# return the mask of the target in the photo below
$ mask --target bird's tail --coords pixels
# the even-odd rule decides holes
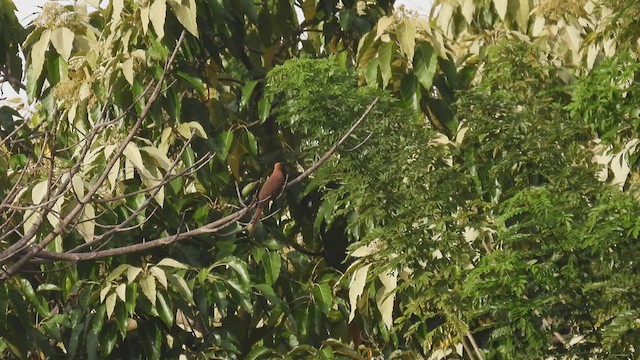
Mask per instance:
[[[258,206],[247,228],[250,235],[255,231],[256,227],[259,222],[262,215],[263,209],[261,206]]]

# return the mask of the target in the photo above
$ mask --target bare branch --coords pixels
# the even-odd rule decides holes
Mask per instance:
[[[48,251],[43,249],[42,244],[32,246],[40,248],[36,251],[32,249],[27,253],[35,253],[30,259],[35,258],[29,263],[36,264],[40,264],[52,261],[77,261],[92,260],[120,255],[140,252],[163,246],[179,241],[192,238],[197,236],[216,233],[237,222],[259,204],[256,197],[251,204],[220,219],[195,229],[177,233],[173,235],[137,244],[119,247],[114,249],[98,250],[84,253],[76,252],[87,248],[87,244],[81,245],[65,253],[57,253]],[[307,170],[286,185],[287,188],[301,182],[321,166],[346,140],[362,122],[379,99],[377,97],[369,106],[363,114],[343,136],[315,163]],[[9,276],[14,273],[6,273],[4,277]],[[89,246],[97,244],[92,242]]]
[[[375,105],[379,100],[377,96],[372,103],[368,107],[358,120],[352,126],[334,145],[331,149],[324,154],[321,158],[308,169],[291,181],[286,185],[285,190],[300,183],[316,170],[337,151],[337,150],[364,120],[369,113]]]
[[[169,72],[170,67],[178,53],[185,36],[185,31],[183,30],[169,59],[166,61],[164,70],[151,94],[147,103],[140,113],[136,121],[125,138],[112,155],[104,170],[83,198],[79,200],[77,205],[71,209],[65,218],[60,220],[60,224],[41,241],[37,245],[33,245],[27,253],[21,255],[17,261],[5,270],[4,274],[0,275],[0,283],[5,281],[18,271],[23,266],[46,247],[49,243],[59,235],[63,233],[65,228],[82,212],[86,203],[88,203],[105,181],[109,172],[124,151],[127,145],[134,137],[137,131],[161,93],[163,87],[163,83]],[[26,236],[34,236],[37,230],[34,225]],[[53,203],[43,210],[42,218],[53,207]],[[23,239],[17,243],[26,243],[29,239]],[[67,189],[61,188],[58,192],[63,192]],[[7,252],[3,250],[3,255]]]

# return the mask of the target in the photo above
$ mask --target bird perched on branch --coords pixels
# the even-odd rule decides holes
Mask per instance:
[[[278,162],[279,163],[275,163],[273,171],[263,185],[258,195],[258,203],[256,207],[256,210],[248,226],[249,233],[252,234],[255,229],[257,223],[259,222],[264,209],[269,202],[275,200],[282,191],[285,184],[285,175],[282,170],[282,164]]]

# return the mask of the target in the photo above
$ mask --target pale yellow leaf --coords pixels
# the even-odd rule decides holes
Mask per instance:
[[[105,302],[106,306],[106,312],[107,318],[111,318],[115,308],[117,298],[117,294],[114,292],[107,297]]]
[[[84,207],[83,213],[76,227],[78,231],[82,236],[87,243],[93,240],[95,228],[95,209],[91,203],[87,203]]]
[[[186,139],[190,139],[192,137],[191,132],[191,125],[190,127],[188,123],[182,123],[184,124],[179,124],[176,129],[179,135]]]
[[[362,257],[370,255],[375,253],[384,248],[385,246],[384,242],[378,238],[376,238],[368,244],[360,247],[353,251],[349,256],[356,257]]]
[[[198,33],[196,17],[196,5],[195,0],[186,0],[182,1],[174,0],[170,0],[170,4],[176,17],[180,23],[184,26],[186,30],[190,32],[193,36],[198,37]],[[185,1],[188,4],[184,4]]]
[[[116,288],[115,291],[119,298],[124,302],[126,301],[126,284],[122,283],[123,284],[119,284]]]
[[[537,37],[541,35],[545,29],[546,19],[545,17],[541,16],[536,16],[532,29],[532,36]]]
[[[41,203],[43,199],[44,199],[48,192],[48,180],[44,180],[33,186],[32,193],[31,192],[32,197],[32,201],[34,205],[42,204]]]
[[[89,151],[86,155],[82,160],[83,164],[83,167],[90,167],[90,166],[98,157],[101,153],[103,149],[103,146],[99,146]]]
[[[454,9],[452,4],[446,2],[441,4],[438,14],[437,19],[437,23],[440,29],[444,32],[445,36],[451,36],[453,35],[451,31],[452,29]],[[436,34],[439,32],[435,32]]]
[[[51,31],[51,42],[56,51],[60,55],[67,61],[70,57],[73,46],[75,35],[71,30],[65,27],[59,27],[61,28],[56,28]]]
[[[401,51],[405,54],[409,63],[412,64],[415,47],[416,34],[416,30],[415,26],[409,19],[405,19],[404,21],[397,26],[397,35],[400,46]]]
[[[474,228],[467,226],[466,226],[463,233],[464,238],[467,242],[472,243],[479,235],[480,234],[478,230]]]
[[[122,11],[124,7],[124,0],[114,0],[112,1],[113,9],[112,19],[115,22],[120,19]]]
[[[164,28],[166,13],[166,0],[155,0],[150,8],[150,12],[149,17],[154,29],[160,40],[164,37]]]
[[[132,266],[127,269],[127,281],[129,284],[133,282],[137,277],[138,275],[142,270],[141,268],[133,266]]]
[[[463,16],[468,24],[471,24],[473,21],[473,14],[475,9],[474,2],[473,0],[464,0],[462,4],[461,11]]]
[[[31,60],[31,64],[33,71],[33,78],[35,79],[39,78],[42,71],[45,59],[45,54],[47,49],[50,42],[51,30],[47,29],[41,34],[40,38],[32,47],[30,54]]]
[[[509,0],[493,0],[494,5],[496,10],[498,14],[502,20],[505,20],[509,2]]]
[[[393,313],[395,294],[395,290],[397,286],[397,279],[398,275],[397,271],[388,271],[388,272],[379,274],[378,276],[383,286],[383,287],[378,290],[376,294],[376,302],[379,310],[382,316],[382,319],[388,329],[391,329],[393,322]]]
[[[122,72],[125,78],[130,85],[133,85],[134,79],[134,71],[133,67],[134,63],[134,59],[130,57],[121,64]]]
[[[157,266],[166,266],[176,268],[184,269],[188,269],[188,267],[184,264],[178,261],[171,258],[164,258],[159,263],[158,261]]]
[[[626,152],[621,152],[612,159],[611,163],[610,168],[615,178],[612,180],[612,184],[619,187],[622,190],[630,173],[630,169]]]
[[[147,146],[149,147],[144,147],[140,148],[141,151],[146,153],[156,161],[156,162],[162,169],[167,170],[171,166],[171,162],[167,156],[161,150],[157,148],[152,146]]]
[[[150,17],[150,8],[149,6],[145,6],[140,8],[140,13],[141,23],[143,31],[143,34],[146,34],[148,30],[149,23]]]
[[[349,323],[354,319],[357,306],[358,299],[362,294],[364,290],[368,273],[369,267],[372,265],[368,264],[363,266],[356,269],[351,278],[349,289],[350,312],[349,319]]]
[[[100,297],[100,302],[103,303],[107,295],[111,289],[112,286],[109,284],[107,284],[102,290],[101,288],[99,299]]]
[[[165,289],[167,288],[167,278],[165,272],[160,268],[156,266],[154,266],[149,269],[150,272]]]
[[[131,57],[139,59],[143,61],[143,62],[146,61],[146,53],[145,51],[141,49],[139,49],[132,51],[130,54]]]
[[[582,38],[580,34],[580,30],[575,27],[571,25],[566,25],[564,29],[566,36],[565,38],[569,46],[576,55],[580,49]]]
[[[25,234],[30,231],[32,227],[37,225],[39,216],[39,213],[29,209],[30,210],[25,210],[23,214],[23,230]],[[33,236],[29,239],[30,241],[33,237]]]
[[[394,20],[392,16],[383,16],[385,17],[381,17],[378,21],[376,35],[376,39],[380,37],[388,28],[393,22]]]
[[[49,249],[54,251],[60,253],[64,251],[63,246],[62,236],[61,235],[57,235],[59,236],[56,236],[52,243],[49,245]]]
[[[159,169],[151,164],[147,164],[144,171],[140,172],[141,180],[147,187],[154,188],[160,184],[163,176]],[[157,189],[157,193],[155,193],[154,198],[159,205],[163,208],[164,198],[164,188],[163,186]]]
[[[588,47],[587,56],[587,69],[592,69],[598,56],[599,52],[597,45],[593,44]]]
[[[110,185],[110,190],[113,191],[117,185],[117,181],[120,169],[120,160],[119,160],[115,162],[113,167],[109,170],[108,176],[107,178]]]
[[[124,178],[125,180],[129,180],[134,178],[135,172],[134,170],[135,168],[131,162],[127,159],[125,159],[124,174]]]
[[[195,135],[205,139],[209,138],[208,137],[201,124],[195,121],[194,121],[187,123],[192,130],[195,130]]]
[[[57,227],[60,221],[60,212],[62,208],[62,205],[64,201],[64,197],[62,196],[57,199],[49,213],[47,213],[47,218],[52,227],[55,228]]]
[[[85,188],[84,183],[82,179],[79,174],[74,174],[74,175],[71,180],[72,188],[74,192],[74,194],[78,199],[82,199],[84,197],[85,193]]]
[[[154,277],[150,275],[145,275],[139,282],[141,289],[144,295],[148,298],[152,305],[155,305],[156,301],[157,294],[156,289],[156,281]]]
[[[145,167],[143,161],[142,156],[138,147],[135,143],[129,142],[126,146],[123,153],[128,161],[130,161],[135,168],[140,171],[144,170]]]

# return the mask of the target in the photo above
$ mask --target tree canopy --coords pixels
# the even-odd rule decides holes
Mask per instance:
[[[19,25],[12,0],[0,0],[0,81],[26,92],[27,100],[0,106],[0,357],[21,358],[389,359],[635,358],[640,340],[638,267],[640,226],[638,133],[640,129],[637,7],[633,0],[435,0],[429,20],[393,7],[395,1],[279,0],[257,1],[142,0],[79,1],[69,6],[49,1],[29,27]],[[262,184],[276,162],[284,164],[287,183],[254,232],[246,231]]]

